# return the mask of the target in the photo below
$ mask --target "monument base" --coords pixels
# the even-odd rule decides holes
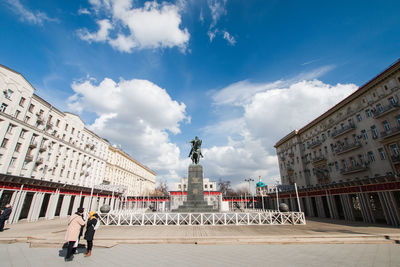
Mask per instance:
[[[180,207],[172,212],[215,212],[217,211],[204,200],[203,181],[203,169],[202,165],[194,164],[190,164],[188,171],[188,183],[187,200]]]

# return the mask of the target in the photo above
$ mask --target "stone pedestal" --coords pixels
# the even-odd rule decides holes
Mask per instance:
[[[173,211],[178,212],[215,212],[212,206],[208,205],[204,199],[203,184],[203,168],[201,165],[191,164],[188,171],[188,181],[187,200],[177,209]]]

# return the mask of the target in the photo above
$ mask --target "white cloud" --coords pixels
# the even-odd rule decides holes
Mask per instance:
[[[57,19],[52,18],[48,17],[46,13],[39,11],[32,11],[27,8],[23,6],[19,0],[6,0],[9,6],[13,11],[15,13],[20,16],[21,17],[19,17],[21,21],[26,21],[29,23],[41,25],[46,21],[57,21]]]
[[[234,45],[236,44],[236,39],[232,36],[226,31],[224,31],[223,34],[223,38],[228,41],[229,44],[233,46]]]
[[[94,41],[95,42],[103,42],[107,40],[109,33],[109,32],[112,28],[112,26],[109,20],[107,19],[103,19],[105,20],[100,20],[95,22],[99,25],[99,29],[98,31],[94,33],[90,33],[87,29],[82,29],[78,31],[78,34],[81,39],[90,42]]]
[[[210,42],[212,42],[217,35],[217,34],[221,36],[232,46],[236,44],[236,40],[230,33],[225,30],[221,31],[217,27],[218,22],[222,16],[227,15],[226,5],[227,1],[228,0],[208,0],[207,3],[211,14],[211,18],[212,20],[210,24],[209,29],[207,33],[209,37]],[[204,17],[203,19],[202,9],[200,15],[202,19],[201,20],[203,23]]]
[[[278,163],[273,145],[281,138],[293,130],[301,128],[357,89],[355,84],[342,84],[330,85],[316,79],[310,80],[299,80],[299,76],[292,79],[265,83],[253,83],[247,80],[241,81],[230,85],[213,94],[214,107],[224,107],[225,112],[229,113],[229,109],[238,109],[242,110],[237,117],[220,119],[216,124],[205,128],[205,135],[214,135],[225,137],[227,144],[206,149],[205,160],[207,166],[211,166],[211,172],[210,177],[225,177],[231,180],[233,184],[238,184],[250,176],[254,179],[261,175],[266,182],[273,183],[273,179],[279,177]],[[321,69],[301,75],[305,77],[310,77],[321,74]]]
[[[86,8],[80,8],[78,11],[78,15],[89,15],[92,13]]]
[[[227,0],[221,0],[223,1],[217,0],[208,0],[208,6],[210,10],[212,19],[212,23],[210,25],[210,29],[214,28],[216,25],[221,16],[226,15],[227,13],[226,8],[225,8]]]
[[[177,47],[184,51],[186,50],[190,36],[187,28],[181,29],[181,14],[182,10],[185,5],[185,1],[179,1],[176,5],[165,2],[159,4],[156,2],[145,2],[143,7],[134,7],[133,0],[90,0],[93,9],[97,15],[96,21],[99,25],[99,31],[92,33],[85,28],[78,30],[78,34],[81,39],[88,41],[106,41],[114,48],[120,51],[129,53],[134,49],[163,48],[168,48]]]
[[[182,171],[189,162],[180,160],[180,148],[169,140],[169,134],[180,134],[180,124],[188,119],[186,115],[186,107],[184,103],[179,103],[171,98],[166,90],[149,81],[136,79],[116,81],[106,78],[97,85],[92,78],[82,82],[74,82],[71,86],[75,93],[68,101],[70,109],[80,112],[90,111],[95,113],[97,117],[94,122],[89,128],[110,141],[122,145],[122,148],[134,157],[156,171],[161,178],[178,178],[178,172]]]

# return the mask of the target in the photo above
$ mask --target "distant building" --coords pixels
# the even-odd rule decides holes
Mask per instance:
[[[215,181],[210,181],[210,179],[208,178],[203,178],[203,190],[206,191],[217,191],[217,185]],[[188,178],[182,178],[181,181],[173,184],[173,190],[176,191],[186,191],[187,189],[188,182]]]
[[[180,182],[174,183],[172,192],[170,190],[170,209],[172,210],[176,209],[185,202],[187,198],[187,194],[188,178],[182,178]],[[207,200],[208,205],[212,205],[215,209],[219,209],[222,198],[221,192],[217,191],[216,182],[212,181],[208,178],[203,178],[203,184],[204,198],[206,202]]]
[[[277,152],[282,184],[287,185],[297,184],[300,190],[301,203],[302,209],[309,216],[329,217],[337,219],[356,220],[362,220],[366,222],[381,222],[393,225],[400,225],[400,123],[400,60],[382,72],[349,96],[299,130],[293,131],[276,143],[275,147]],[[290,202],[292,209],[298,209],[295,202],[287,198],[286,202]],[[290,196],[289,192],[286,197]]]
[[[142,196],[154,192],[155,188],[155,183],[156,173],[138,162],[125,152],[121,149],[110,145],[108,151],[108,155],[106,167],[105,181],[109,182],[112,185],[119,185],[126,186],[127,190],[126,195],[131,196]]]

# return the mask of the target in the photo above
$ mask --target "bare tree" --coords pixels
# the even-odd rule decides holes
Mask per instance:
[[[155,189],[154,192],[150,195],[155,196],[168,196],[168,186],[166,182],[167,181],[160,181],[158,185]]]
[[[233,194],[234,192],[231,186],[231,181],[227,180],[225,181],[220,178],[218,182],[218,188],[220,192],[221,192],[223,196],[229,196]]]

